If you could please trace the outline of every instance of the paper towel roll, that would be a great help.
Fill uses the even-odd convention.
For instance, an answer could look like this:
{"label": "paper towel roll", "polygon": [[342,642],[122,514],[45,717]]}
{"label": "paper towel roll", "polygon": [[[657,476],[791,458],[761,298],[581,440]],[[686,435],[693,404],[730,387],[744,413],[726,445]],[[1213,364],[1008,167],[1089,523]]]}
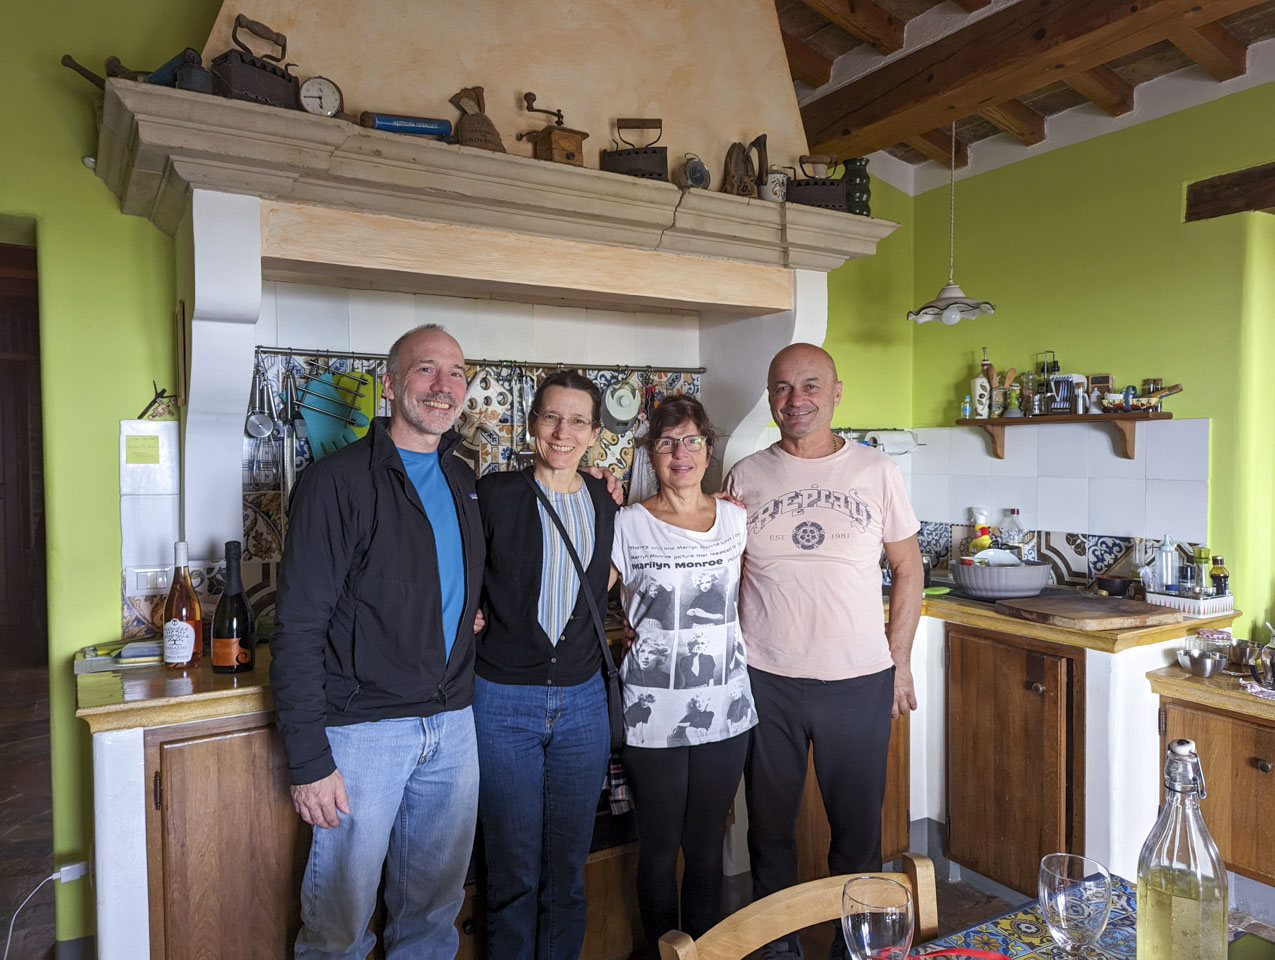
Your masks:
{"label": "paper towel roll", "polygon": [[909,431],[873,431],[867,433],[864,438],[868,444],[892,456],[911,453],[918,445],[914,435]]}

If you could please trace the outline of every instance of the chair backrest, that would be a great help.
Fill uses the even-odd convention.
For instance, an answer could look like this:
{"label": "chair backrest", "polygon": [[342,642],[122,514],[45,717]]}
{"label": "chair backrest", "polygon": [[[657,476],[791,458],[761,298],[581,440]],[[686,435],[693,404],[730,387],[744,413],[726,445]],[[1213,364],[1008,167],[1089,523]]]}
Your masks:
{"label": "chair backrest", "polygon": [[914,942],[918,944],[933,938],[937,932],[937,904],[933,864],[927,857],[903,854],[904,873],[877,873],[840,875],[807,882],[772,894],[745,907],[723,920],[695,941],[680,931],[670,931],[659,939],[659,960],[740,960],[770,941],[814,924],[841,918],[843,885],[855,876],[884,876],[909,886],[913,894],[915,923]]}

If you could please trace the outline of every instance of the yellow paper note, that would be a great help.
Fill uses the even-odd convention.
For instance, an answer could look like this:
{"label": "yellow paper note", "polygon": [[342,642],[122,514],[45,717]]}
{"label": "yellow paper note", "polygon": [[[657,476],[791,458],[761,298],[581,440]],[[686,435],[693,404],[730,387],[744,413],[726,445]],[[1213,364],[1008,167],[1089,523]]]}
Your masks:
{"label": "yellow paper note", "polygon": [[158,465],[160,461],[160,438],[156,435],[130,435],[125,437],[125,463],[132,465]]}

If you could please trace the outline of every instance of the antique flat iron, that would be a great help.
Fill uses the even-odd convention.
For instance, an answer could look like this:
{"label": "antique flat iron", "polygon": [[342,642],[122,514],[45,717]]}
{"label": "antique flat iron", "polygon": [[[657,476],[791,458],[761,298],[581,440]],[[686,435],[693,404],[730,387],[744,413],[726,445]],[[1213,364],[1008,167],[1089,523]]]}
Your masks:
{"label": "antique flat iron", "polygon": [[543,113],[555,117],[555,122],[538,130],[519,132],[517,140],[530,140],[533,144],[534,158],[579,166],[585,165],[581,142],[590,135],[586,132],[565,127],[563,112],[559,110],[548,110],[535,107],[536,95],[532,92],[526,92],[523,97],[526,111]]}
{"label": "antique flat iron", "polygon": [[[600,151],[600,169],[639,178],[669,181],[668,170],[667,147],[656,146],[662,135],[662,118],[620,118],[615,121],[618,141],[612,140],[615,149]],[[650,143],[640,147],[626,139],[622,133],[627,130],[656,130],[658,135]],[[621,148],[619,142],[623,142],[627,148]]]}
{"label": "antique flat iron", "polygon": [[[232,31],[232,40],[238,49],[229,50],[214,59],[211,66],[213,92],[218,95],[292,109],[299,109],[299,82],[296,76],[288,72],[290,64],[280,65],[286,56],[287,37],[258,22],[238,13]],[[256,56],[239,35],[240,28],[279,47],[278,55]]]}
{"label": "antique flat iron", "polygon": [[[722,192],[750,198],[757,198],[759,178],[764,180],[768,168],[766,148],[766,134],[761,134],[746,146],[740,142],[733,143],[727,153],[725,163],[725,173]],[[755,165],[752,158],[755,151],[757,158]]]}
{"label": "antique flat iron", "polygon": [[804,177],[790,180],[787,190],[787,198],[789,202],[813,206],[825,209],[843,211],[847,210],[846,185],[843,179],[826,175],[837,165],[837,158],[832,155],[803,155],[798,159]]}

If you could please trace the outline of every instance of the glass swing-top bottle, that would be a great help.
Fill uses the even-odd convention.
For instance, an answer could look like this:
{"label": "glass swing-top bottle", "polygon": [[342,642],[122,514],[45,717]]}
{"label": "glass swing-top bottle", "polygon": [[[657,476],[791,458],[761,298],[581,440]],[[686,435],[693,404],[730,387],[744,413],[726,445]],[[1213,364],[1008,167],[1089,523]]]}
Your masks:
{"label": "glass swing-top bottle", "polygon": [[1199,802],[1207,793],[1195,742],[1178,738],[1169,744],[1164,767],[1165,801],[1156,822],[1142,848],[1139,859],[1137,885],[1137,960],[1225,960],[1227,953],[1227,874],[1217,847],[1203,819]]}

